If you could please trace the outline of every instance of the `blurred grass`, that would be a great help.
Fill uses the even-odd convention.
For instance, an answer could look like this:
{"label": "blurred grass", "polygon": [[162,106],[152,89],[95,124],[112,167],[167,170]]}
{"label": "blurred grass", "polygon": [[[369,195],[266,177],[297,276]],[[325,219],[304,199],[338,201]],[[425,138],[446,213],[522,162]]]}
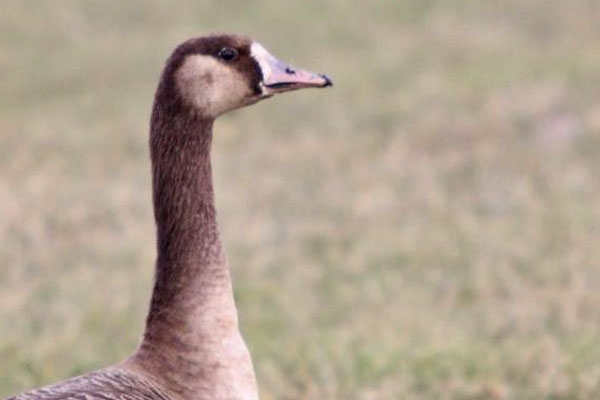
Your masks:
{"label": "blurred grass", "polygon": [[214,154],[219,216],[233,272],[243,331],[253,354],[263,399],[597,399],[600,395],[600,246],[600,72],[599,4],[592,0],[475,2],[408,1],[362,2],[330,1],[281,2],[135,1],[116,3],[71,0],[58,2],[4,1],[0,21],[0,395],[4,396],[113,363],[128,355],[138,342],[150,293],[154,247],[146,134],[152,96],[163,61],[177,42],[203,32],[241,32],[255,38],[284,60],[331,74],[337,85],[331,90],[291,94],[224,117],[217,125]]}

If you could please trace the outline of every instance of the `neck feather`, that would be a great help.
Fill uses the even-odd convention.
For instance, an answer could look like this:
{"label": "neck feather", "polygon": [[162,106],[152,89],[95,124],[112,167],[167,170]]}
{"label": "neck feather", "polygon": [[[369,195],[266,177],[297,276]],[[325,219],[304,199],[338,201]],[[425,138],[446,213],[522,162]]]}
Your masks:
{"label": "neck feather", "polygon": [[157,231],[157,257],[155,283],[143,341],[137,352],[130,360],[131,365],[160,379],[164,385],[184,398],[196,398],[200,393],[220,399],[218,393],[206,390],[225,390],[224,395],[228,396],[240,388],[245,392],[255,390],[254,376],[251,361],[245,345],[239,333],[237,316],[229,273],[217,226],[210,158],[213,120],[196,116],[185,109],[166,109],[156,100],[151,121],[150,145],[152,164],[153,198]]}

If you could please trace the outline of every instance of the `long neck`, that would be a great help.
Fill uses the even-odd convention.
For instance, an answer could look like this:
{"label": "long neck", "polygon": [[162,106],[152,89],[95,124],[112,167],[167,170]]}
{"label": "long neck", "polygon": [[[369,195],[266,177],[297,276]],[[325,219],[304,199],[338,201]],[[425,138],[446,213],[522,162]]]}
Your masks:
{"label": "long neck", "polygon": [[[157,234],[157,258],[155,286],[147,322],[147,332],[152,333],[153,326],[175,317],[181,318],[183,323],[189,323],[189,312],[211,299],[206,288],[218,289],[217,296],[230,296],[230,281],[225,258],[217,227],[210,158],[210,151],[212,136],[212,121],[179,116],[167,121],[153,121],[150,143],[153,173],[153,197]],[[180,316],[177,311],[184,311]]]}
{"label": "long neck", "polygon": [[[181,288],[192,286],[188,283],[196,281],[194,277],[208,273],[208,267],[215,264],[225,268],[225,261],[217,227],[210,158],[210,150],[212,138],[212,121],[190,118],[181,121],[175,120],[164,123],[157,121],[153,123],[150,142],[152,165],[154,211],[157,230],[157,287],[154,294],[158,303],[153,302],[152,306],[161,308],[161,301],[170,301],[172,295],[179,293]],[[151,311],[150,318],[156,317]]]}
{"label": "long neck", "polygon": [[217,227],[211,171],[210,152],[213,120],[202,119],[185,112],[167,112],[156,105],[152,117],[150,143],[153,173],[153,196],[157,234],[157,255],[155,284],[142,344],[132,359],[134,365],[160,380],[164,386],[185,398],[200,398],[205,395],[220,399],[219,390],[229,386],[222,396],[229,396],[240,388],[255,388],[252,365],[245,345],[239,334],[237,315],[232,292],[231,281]]}

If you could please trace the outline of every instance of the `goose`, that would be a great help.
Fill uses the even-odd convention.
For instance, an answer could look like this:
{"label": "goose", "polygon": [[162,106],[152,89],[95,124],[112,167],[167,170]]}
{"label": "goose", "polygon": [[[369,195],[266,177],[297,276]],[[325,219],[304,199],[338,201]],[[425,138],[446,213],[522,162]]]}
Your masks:
{"label": "goose", "polygon": [[227,34],[215,34],[190,39],[177,46],[167,61],[156,89],[150,123],[150,151],[157,253],[154,286],[141,344],[130,357],[114,365],[51,385],[18,394],[9,400],[203,400],[257,400],[258,392],[251,357],[239,330],[230,274],[217,226],[210,158],[213,124],[217,117],[229,111],[258,102],[276,94],[304,88],[318,88],[331,86],[332,82],[327,76],[295,68],[277,59],[259,43],[243,36]]}

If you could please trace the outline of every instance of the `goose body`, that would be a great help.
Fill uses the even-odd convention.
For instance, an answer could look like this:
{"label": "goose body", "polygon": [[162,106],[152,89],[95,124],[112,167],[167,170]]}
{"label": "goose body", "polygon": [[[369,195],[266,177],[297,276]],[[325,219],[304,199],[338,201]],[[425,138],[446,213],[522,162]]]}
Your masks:
{"label": "goose body", "polygon": [[167,61],[156,92],[150,125],[150,150],[152,166],[154,212],[157,231],[157,254],[155,284],[142,342],[136,352],[127,359],[113,366],[14,396],[8,400],[204,400],[257,400],[258,394],[251,358],[239,329],[230,276],[216,221],[210,157],[213,122],[219,115],[237,108],[249,105],[278,93],[302,88],[331,86],[331,81],[325,76],[293,68],[275,58],[259,44],[247,38],[234,35],[214,35],[190,39],[178,46]]}

